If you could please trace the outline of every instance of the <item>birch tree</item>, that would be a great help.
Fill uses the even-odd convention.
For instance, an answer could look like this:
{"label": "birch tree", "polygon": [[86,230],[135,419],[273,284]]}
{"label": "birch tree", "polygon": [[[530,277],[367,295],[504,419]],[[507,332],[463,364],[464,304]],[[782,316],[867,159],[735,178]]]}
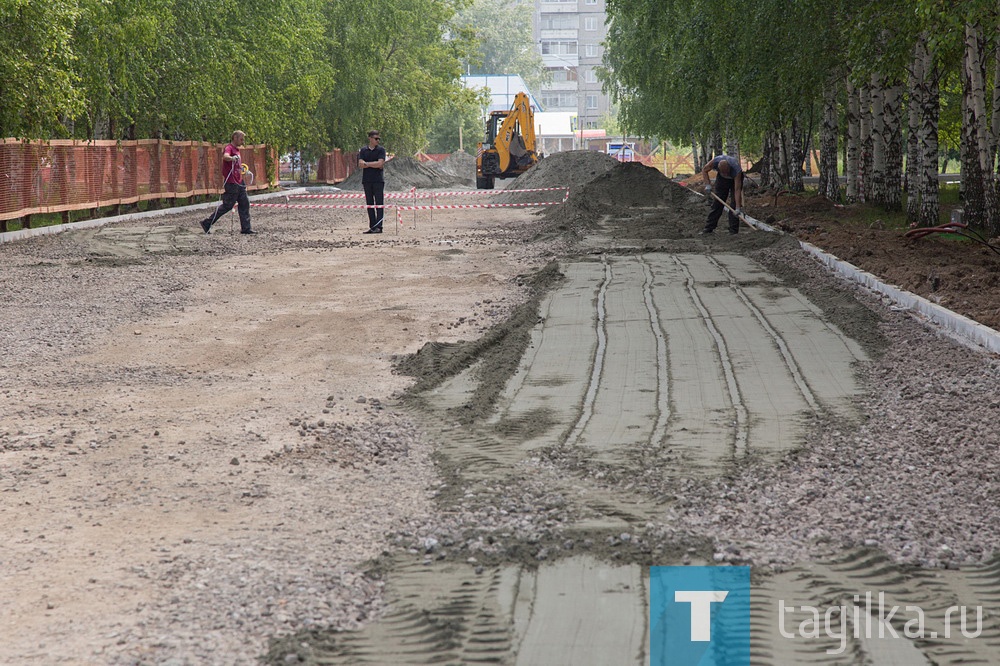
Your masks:
{"label": "birch tree", "polygon": [[870,87],[871,121],[870,137],[871,145],[871,158],[870,193],[871,201],[879,205],[883,205],[887,202],[886,181],[886,111],[884,82],[881,74],[872,74]]}
{"label": "birch tree", "polygon": [[832,201],[840,201],[840,183],[837,163],[838,159],[837,142],[839,131],[839,117],[837,99],[839,77],[833,76],[828,84],[824,94],[823,119],[821,131],[819,193]]}
{"label": "birch tree", "polygon": [[919,97],[921,106],[919,134],[920,156],[922,167],[922,172],[918,189],[920,200],[918,224],[922,226],[936,226],[939,216],[939,183],[937,171],[939,119],[940,115],[939,70],[935,62],[933,53],[924,41],[920,54],[922,59]]}
{"label": "birch tree", "polygon": [[923,107],[924,82],[926,77],[925,70],[926,35],[921,34],[914,46],[912,59],[908,73],[907,104],[907,151],[905,188],[907,193],[906,204],[907,219],[912,223],[918,223],[920,215],[922,160],[923,156],[920,143],[921,115]]}
{"label": "birch tree", "polygon": [[903,161],[901,119],[902,86],[898,81],[894,81],[884,89],[884,133],[883,142],[885,153],[884,184],[885,189],[884,201],[880,202],[885,210],[892,211],[900,210],[901,204]]}
{"label": "birch tree", "polygon": [[996,217],[996,195],[993,177],[992,161],[989,152],[988,121],[985,102],[985,81],[982,32],[979,24],[965,24],[963,87],[964,92],[963,139],[966,146],[966,155],[963,163],[965,187],[966,213],[968,221],[975,225],[993,225]]}
{"label": "birch tree", "polygon": [[847,135],[845,164],[846,186],[845,196],[847,204],[854,203],[859,200],[859,165],[861,149],[860,140],[860,96],[858,88],[854,84],[852,79],[849,75],[846,82],[847,98],[847,105],[845,117]]}

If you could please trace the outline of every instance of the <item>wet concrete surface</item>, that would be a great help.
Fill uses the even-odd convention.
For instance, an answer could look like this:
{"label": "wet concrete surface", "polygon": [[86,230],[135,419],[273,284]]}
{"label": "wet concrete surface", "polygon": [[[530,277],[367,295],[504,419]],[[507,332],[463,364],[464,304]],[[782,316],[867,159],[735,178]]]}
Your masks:
{"label": "wet concrete surface", "polygon": [[[292,655],[310,664],[648,664],[649,566],[739,563],[738,550],[720,560],[696,536],[656,531],[680,496],[661,491],[732,474],[750,464],[776,464],[806,447],[820,423],[849,425],[866,419],[857,402],[867,389],[859,371],[879,345],[836,298],[814,300],[791,279],[750,258],[753,251],[778,241],[761,232],[695,241],[688,219],[671,220],[670,211],[639,210],[620,218],[598,211],[594,216],[567,213],[560,219],[578,222],[579,253],[558,259],[558,274],[517,327],[522,336],[513,368],[475,358],[419,394],[417,413],[436,446],[450,485],[439,501],[444,512],[466,510],[472,497],[490,506],[537,483],[565,503],[554,538],[536,539],[505,530],[485,552],[419,550],[379,563],[389,594],[386,618],[358,633],[297,635],[272,644],[271,663]],[[1000,657],[1000,629],[990,620],[982,640],[972,641],[953,629],[947,639],[941,617],[957,599],[990,607],[1000,583],[996,564],[953,571],[917,571],[894,564],[877,551],[856,550],[782,569],[755,570],[751,610],[752,664],[848,664],[995,663]],[[863,602],[868,591],[887,593],[893,604],[918,605],[936,615],[919,637],[894,624],[901,638],[879,636],[877,617]],[[811,616],[804,608],[842,608],[843,631],[807,635]],[[487,408],[473,407],[484,383],[503,384]]]}

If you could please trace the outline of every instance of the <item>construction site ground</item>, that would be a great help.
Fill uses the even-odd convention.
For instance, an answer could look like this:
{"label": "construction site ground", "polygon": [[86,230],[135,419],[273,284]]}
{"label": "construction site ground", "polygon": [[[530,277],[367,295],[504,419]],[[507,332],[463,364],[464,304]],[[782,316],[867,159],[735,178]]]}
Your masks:
{"label": "construction site ground", "polygon": [[[231,213],[206,237],[196,224],[204,212],[128,221],[0,246],[0,401],[0,664],[645,664],[648,659],[648,566],[686,564],[751,565],[753,664],[941,664],[1000,661],[1000,569],[993,550],[1000,540],[999,359],[960,342],[829,273],[800,249],[793,235],[755,231],[699,237],[707,210],[704,201],[651,169],[576,152],[552,155],[512,185],[518,189],[570,186],[569,200],[559,206],[421,210],[389,215],[382,235],[361,235],[367,224],[362,210],[255,207],[256,236],[241,236]],[[814,220],[802,203],[772,217],[809,241],[915,292],[929,279],[933,299],[995,327],[997,258],[971,246],[856,231],[828,211]],[[846,616],[844,636],[788,637],[808,616],[793,610],[779,623],[779,606],[833,608],[868,592],[885,592],[887,603],[926,610],[924,633],[904,636],[905,612],[893,619],[899,638],[866,635]],[[957,604],[987,611],[977,636],[946,625],[944,609]],[[473,203],[562,199],[562,193],[509,191]],[[438,193],[438,205],[471,203],[468,197]]]}

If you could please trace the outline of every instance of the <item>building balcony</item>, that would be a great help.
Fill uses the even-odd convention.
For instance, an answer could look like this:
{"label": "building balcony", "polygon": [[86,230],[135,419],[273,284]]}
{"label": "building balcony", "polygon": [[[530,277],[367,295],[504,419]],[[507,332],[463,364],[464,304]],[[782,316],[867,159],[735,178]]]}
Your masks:
{"label": "building balcony", "polygon": [[543,91],[570,91],[574,92],[578,91],[579,86],[577,81],[564,81],[560,82],[551,82],[544,84],[541,89]]}
{"label": "building balcony", "polygon": [[569,67],[575,67],[579,66],[579,58],[577,54],[561,55],[563,54],[542,54],[543,65],[548,68]]}
{"label": "building balcony", "polygon": [[550,40],[577,41],[579,34],[579,30],[575,29],[542,29],[540,32],[540,40]]}

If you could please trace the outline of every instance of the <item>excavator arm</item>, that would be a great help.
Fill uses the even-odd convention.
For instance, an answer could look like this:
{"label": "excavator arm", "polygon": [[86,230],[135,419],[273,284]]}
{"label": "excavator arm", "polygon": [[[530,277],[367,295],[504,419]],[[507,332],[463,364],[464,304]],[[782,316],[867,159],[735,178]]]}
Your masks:
{"label": "excavator arm", "polygon": [[517,93],[513,105],[497,132],[496,141],[496,147],[500,157],[500,166],[501,172],[505,173],[510,170],[512,161],[520,165],[529,159],[532,164],[538,160],[535,154],[535,136],[533,112],[528,96],[523,93]]}
{"label": "excavator arm", "polygon": [[511,108],[506,111],[493,111],[487,121],[485,141],[479,145],[477,156],[477,187],[488,189],[492,189],[494,178],[507,178],[519,176],[539,161],[535,147],[534,113],[530,103],[530,98],[524,93],[518,93]]}

